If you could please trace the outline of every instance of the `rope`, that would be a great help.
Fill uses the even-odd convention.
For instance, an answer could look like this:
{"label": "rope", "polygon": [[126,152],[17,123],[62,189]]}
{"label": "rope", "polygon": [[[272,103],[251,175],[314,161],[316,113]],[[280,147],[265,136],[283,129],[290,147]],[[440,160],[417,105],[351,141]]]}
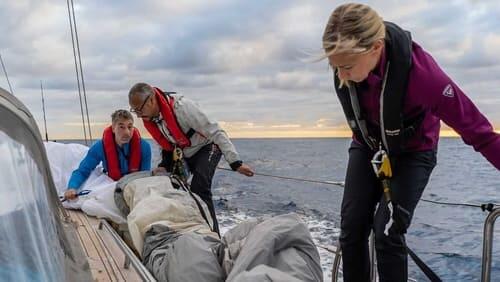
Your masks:
{"label": "rope", "polygon": [[[315,180],[300,178],[281,176],[274,175],[262,173],[254,173],[254,175],[262,176],[266,177],[270,177],[274,178],[292,180],[306,182],[321,184],[332,185],[340,186],[342,187],[344,186],[344,182],[340,181],[325,181]],[[216,167],[219,169],[228,171],[232,171],[231,169],[220,167]]]}
{"label": "rope", "polygon": [[[446,205],[451,206],[457,206],[470,207],[479,208],[483,211],[491,211],[495,208],[500,206],[500,204],[495,203],[475,204],[449,202],[431,200],[422,198],[421,201],[428,202],[434,204]],[[254,175],[283,179],[298,181],[313,183],[329,185],[333,185],[337,186],[344,187],[344,182],[340,181],[324,181],[308,179],[293,177],[280,176],[276,175],[261,173],[254,173]],[[221,167],[216,167],[221,170],[232,171],[232,170],[227,168]]]}

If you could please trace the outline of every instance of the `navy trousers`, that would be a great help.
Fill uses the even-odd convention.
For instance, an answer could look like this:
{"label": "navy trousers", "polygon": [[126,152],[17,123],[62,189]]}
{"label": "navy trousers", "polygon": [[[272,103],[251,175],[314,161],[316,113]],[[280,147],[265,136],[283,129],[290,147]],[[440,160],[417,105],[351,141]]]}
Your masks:
{"label": "navy trousers", "polygon": [[221,158],[222,154],[217,145],[211,143],[200,149],[196,154],[191,157],[185,159],[193,176],[191,183],[191,191],[199,196],[207,205],[213,220],[214,231],[219,233],[218,221],[217,221],[214,204],[213,204],[211,188],[212,184],[212,180],[219,162]]}
{"label": "navy trousers", "polygon": [[376,176],[370,162],[375,153],[366,147],[353,142],[349,150],[349,158],[341,211],[341,232],[339,240],[342,251],[344,281],[369,281],[370,266],[369,259],[368,238],[372,229],[374,229],[377,264],[380,281],[407,281],[408,273],[408,262],[404,231],[409,227],[413,213],[428,181],[436,162],[436,150],[418,152],[404,153],[398,157],[392,167],[393,171],[393,176],[390,181],[391,195],[394,202],[398,204],[408,212],[402,215],[404,219],[404,224],[400,229],[395,225],[389,229],[389,237],[383,233],[389,218],[389,211],[387,204],[383,198],[381,182]]}

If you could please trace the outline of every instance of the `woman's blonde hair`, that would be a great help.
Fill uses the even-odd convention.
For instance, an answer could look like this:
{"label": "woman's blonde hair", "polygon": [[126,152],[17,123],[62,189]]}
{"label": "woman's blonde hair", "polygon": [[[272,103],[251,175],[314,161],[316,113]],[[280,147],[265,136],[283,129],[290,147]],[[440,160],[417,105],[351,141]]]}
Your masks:
{"label": "woman's blonde hair", "polygon": [[332,13],[329,19],[324,32],[322,40],[325,53],[325,58],[335,54],[350,53],[361,53],[369,50],[377,40],[385,38],[385,26],[382,19],[377,12],[367,5],[354,3],[348,3],[337,7]]}

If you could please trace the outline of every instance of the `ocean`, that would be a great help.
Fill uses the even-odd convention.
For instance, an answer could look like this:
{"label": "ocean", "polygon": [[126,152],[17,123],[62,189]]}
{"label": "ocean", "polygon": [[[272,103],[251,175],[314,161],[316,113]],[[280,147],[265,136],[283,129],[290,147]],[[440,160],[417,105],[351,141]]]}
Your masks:
{"label": "ocean", "polygon": [[[223,227],[230,226],[247,217],[274,215],[291,212],[297,212],[306,220],[315,241],[322,245],[336,245],[340,230],[340,210],[343,188],[331,185],[310,183],[259,176],[249,178],[234,172],[218,170],[213,181],[213,194]],[[407,244],[414,251],[445,281],[479,281],[481,276],[482,238],[484,222],[487,213],[478,208],[446,206],[420,202],[415,212],[413,221],[407,236]],[[326,181],[344,181],[350,138],[322,138],[320,139],[235,139],[234,143],[242,158],[258,172],[268,174]],[[500,204],[500,174],[487,160],[458,138],[441,138],[438,150],[438,163],[432,174],[430,181],[422,198],[433,200],[449,202],[478,204],[491,202]],[[500,281],[500,228],[497,223],[493,252],[492,281]],[[320,248],[321,257],[325,280],[331,282],[332,254]],[[428,281],[424,275],[410,259],[409,276],[420,281]],[[220,165],[228,166],[223,159]]]}
{"label": "ocean", "polygon": [[[212,189],[222,233],[243,220],[254,217],[269,216],[292,212],[298,213],[308,225],[315,242],[323,246],[336,245],[340,231],[340,206],[342,199],[343,188],[338,186],[312,183],[261,176],[247,177],[231,171],[217,170],[214,177]],[[471,207],[438,205],[421,201],[418,205],[410,228],[407,235],[407,245],[445,281],[479,281],[481,277],[482,239],[484,224],[487,213],[478,208]],[[259,173],[324,181],[344,181],[350,138],[298,138],[296,139],[232,139],[243,160]],[[438,150],[438,163],[423,195],[424,199],[468,204],[500,203],[500,173],[478,153],[458,138],[441,138]],[[500,281],[500,227],[497,223],[494,238],[492,272],[492,281]],[[334,254],[319,248],[325,281],[331,281],[331,272]],[[428,281],[424,275],[409,258],[409,276],[419,281]],[[152,141],[154,160],[158,159],[159,148]],[[228,164],[222,159],[219,165],[228,169]]]}

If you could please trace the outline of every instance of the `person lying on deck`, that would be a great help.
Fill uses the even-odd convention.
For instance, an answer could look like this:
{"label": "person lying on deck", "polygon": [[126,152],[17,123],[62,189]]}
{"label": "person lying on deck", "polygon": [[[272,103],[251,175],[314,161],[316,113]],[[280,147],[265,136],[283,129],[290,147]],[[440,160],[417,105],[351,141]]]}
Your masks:
{"label": "person lying on deck", "polygon": [[112,125],[104,129],[103,138],[90,147],[89,151],[76,170],[73,171],[68,183],[68,188],[64,195],[65,198],[70,200],[77,198],[77,191],[101,161],[105,171],[109,177],[116,181],[128,173],[139,171],[147,171],[151,169],[151,149],[149,143],[140,136],[139,131],[133,126],[134,120],[132,114],[126,110],[117,110],[111,115],[112,121]]}

